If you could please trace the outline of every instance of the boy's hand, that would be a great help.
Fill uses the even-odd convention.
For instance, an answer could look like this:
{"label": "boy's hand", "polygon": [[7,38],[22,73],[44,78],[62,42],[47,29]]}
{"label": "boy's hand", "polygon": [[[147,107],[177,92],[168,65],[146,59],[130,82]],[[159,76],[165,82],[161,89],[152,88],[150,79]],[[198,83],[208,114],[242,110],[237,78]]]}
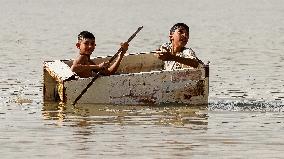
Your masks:
{"label": "boy's hand", "polygon": [[104,71],[108,69],[110,65],[111,64],[107,61],[108,62],[103,62],[98,65],[101,71]]}
{"label": "boy's hand", "polygon": [[175,55],[172,55],[169,49],[168,49],[164,47],[163,47],[160,49],[161,50],[156,52],[156,56],[160,59],[164,61],[173,61]]}
{"label": "boy's hand", "polygon": [[122,49],[122,54],[124,55],[128,49],[129,44],[126,42],[120,44]]}

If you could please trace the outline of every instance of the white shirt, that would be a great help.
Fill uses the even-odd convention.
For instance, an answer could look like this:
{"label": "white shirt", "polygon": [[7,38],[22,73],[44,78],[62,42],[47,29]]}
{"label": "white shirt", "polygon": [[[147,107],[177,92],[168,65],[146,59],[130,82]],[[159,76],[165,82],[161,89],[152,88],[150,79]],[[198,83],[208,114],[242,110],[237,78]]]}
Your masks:
{"label": "white shirt", "polygon": [[[164,61],[165,64],[164,67],[165,70],[170,70],[181,69],[185,67],[188,68],[190,68],[190,66],[187,66],[179,63],[175,61]],[[193,59],[197,59],[199,61],[195,54],[195,52],[190,48],[185,48],[181,51],[183,52],[179,52],[175,55],[177,56],[187,58]],[[172,44],[170,43],[166,43],[162,45],[161,48],[161,49],[163,48],[167,48],[170,52],[172,48]],[[200,67],[200,64],[199,65]]]}

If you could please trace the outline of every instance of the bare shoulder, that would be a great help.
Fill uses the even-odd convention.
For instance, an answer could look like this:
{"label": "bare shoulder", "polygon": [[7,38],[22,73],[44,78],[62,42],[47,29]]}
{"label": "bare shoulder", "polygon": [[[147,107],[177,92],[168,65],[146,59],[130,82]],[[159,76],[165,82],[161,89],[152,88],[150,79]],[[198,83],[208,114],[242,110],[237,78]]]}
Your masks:
{"label": "bare shoulder", "polygon": [[87,56],[83,55],[80,55],[74,60],[73,65],[79,64],[83,64],[81,65],[87,64],[89,60]]}

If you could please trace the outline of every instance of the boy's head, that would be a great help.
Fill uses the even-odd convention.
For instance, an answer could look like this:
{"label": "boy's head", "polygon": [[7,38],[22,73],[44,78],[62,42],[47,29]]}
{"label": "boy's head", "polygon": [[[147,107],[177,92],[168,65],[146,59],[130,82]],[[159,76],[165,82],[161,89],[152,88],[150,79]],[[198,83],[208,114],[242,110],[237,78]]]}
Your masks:
{"label": "boy's head", "polygon": [[171,27],[170,31],[170,35],[172,35],[175,31],[176,29],[183,28],[189,33],[189,28],[186,24],[182,23],[177,23]]}
{"label": "boy's head", "polygon": [[186,24],[182,23],[177,23],[171,27],[169,34],[169,36],[171,43],[177,47],[183,47],[187,44],[189,37],[189,28]]}
{"label": "boy's head", "polygon": [[90,32],[86,31],[82,31],[79,35],[78,33],[78,42],[84,39],[94,39],[95,41],[95,36]]}
{"label": "boy's head", "polygon": [[91,33],[87,31],[82,31],[78,36],[78,42],[76,43],[76,47],[80,50],[80,54],[91,55],[94,50],[96,45],[95,42],[95,36]]}

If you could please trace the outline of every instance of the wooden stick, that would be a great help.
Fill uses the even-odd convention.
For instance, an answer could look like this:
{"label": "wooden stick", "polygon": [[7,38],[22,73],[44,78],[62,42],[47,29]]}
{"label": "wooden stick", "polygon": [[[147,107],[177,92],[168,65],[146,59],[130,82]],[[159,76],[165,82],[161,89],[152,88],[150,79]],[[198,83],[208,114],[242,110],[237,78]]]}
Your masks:
{"label": "wooden stick", "polygon": [[[94,76],[90,82],[88,84],[83,90],[80,94],[74,101],[72,104],[73,105],[75,105],[78,101],[88,89],[100,75],[101,73],[102,72],[98,72],[96,76]],[[129,43],[136,35],[143,27],[144,26],[142,26],[138,28],[135,33],[133,33],[131,37],[130,36],[126,43]],[[110,63],[119,55],[123,48],[121,47],[117,52],[117,53],[110,58],[109,63]]]}

